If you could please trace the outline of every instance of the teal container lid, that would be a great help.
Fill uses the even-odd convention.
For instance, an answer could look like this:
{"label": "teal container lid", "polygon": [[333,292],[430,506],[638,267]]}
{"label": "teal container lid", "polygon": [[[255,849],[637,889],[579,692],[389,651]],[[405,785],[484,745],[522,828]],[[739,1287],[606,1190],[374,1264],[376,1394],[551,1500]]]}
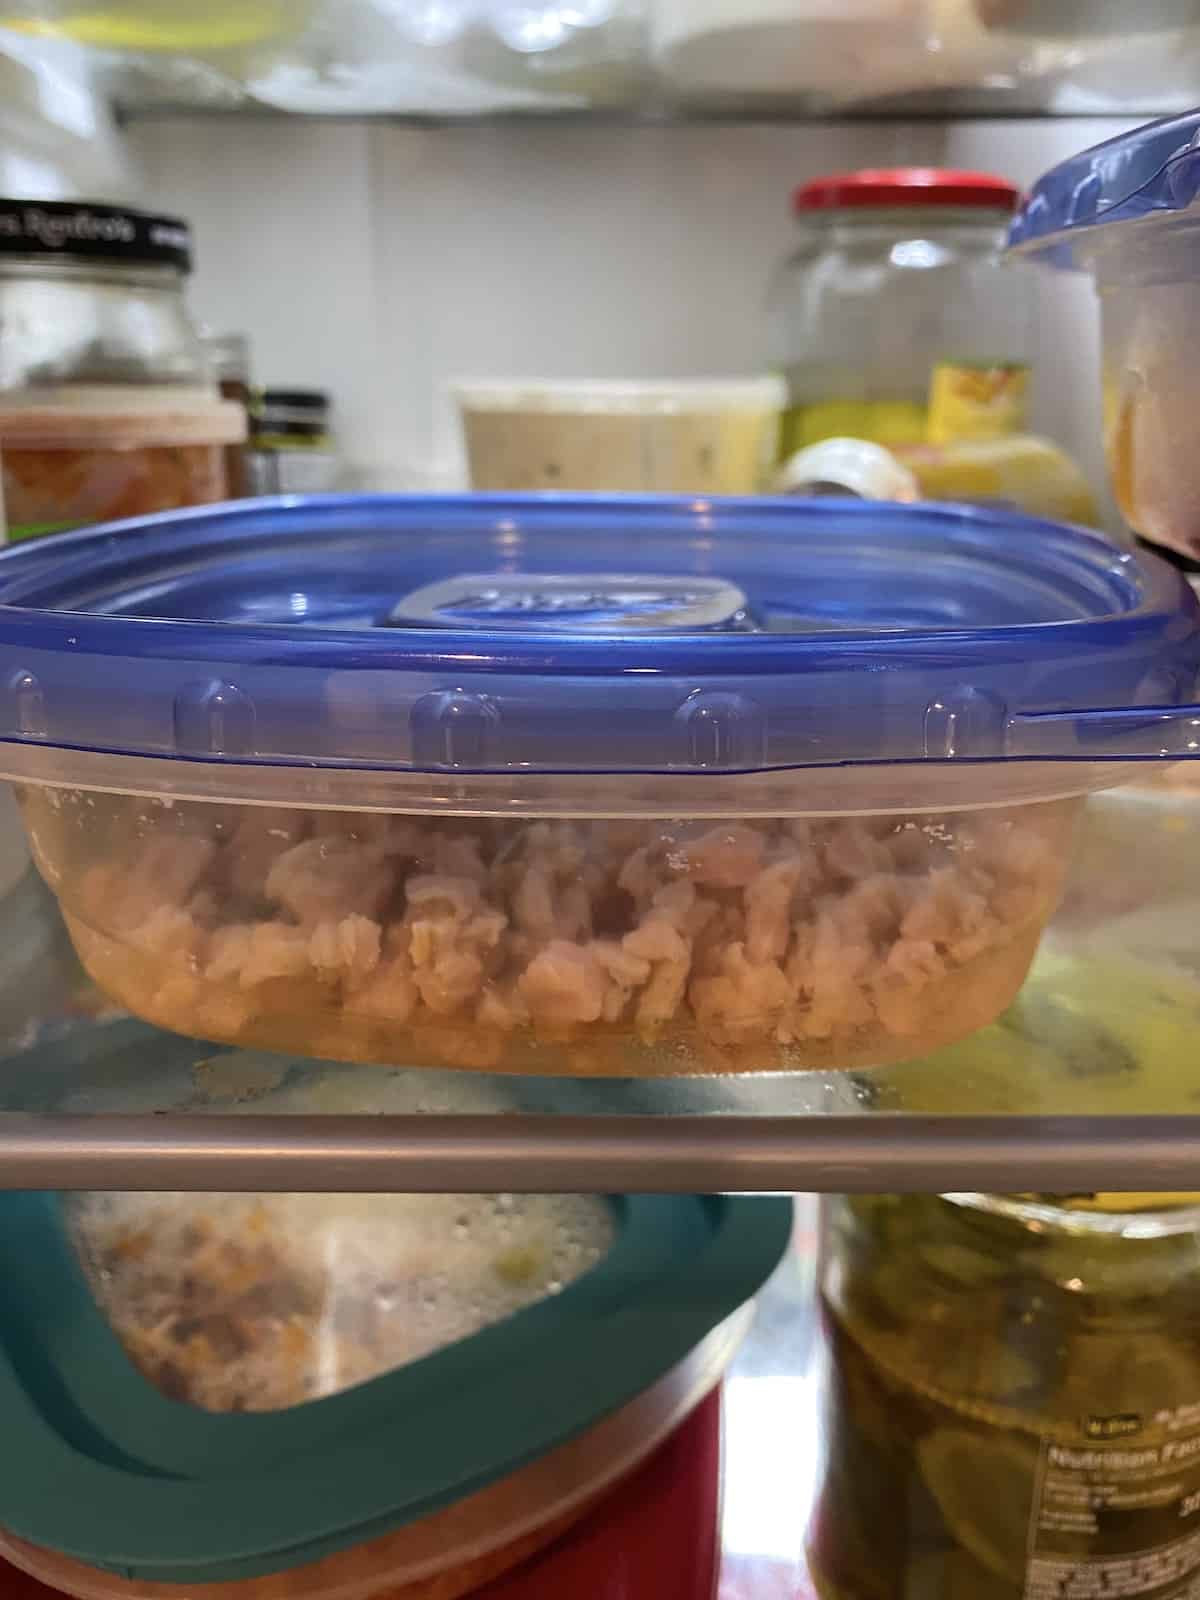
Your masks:
{"label": "teal container lid", "polygon": [[134,1368],[88,1287],[57,1196],[16,1193],[0,1197],[0,1413],[4,1419],[0,1472],[0,1524],[19,1538],[131,1580],[204,1584],[253,1578],[309,1562],[406,1526],[487,1487],[575,1437],[652,1386],[762,1286],[786,1249],[791,1227],[791,1202],[781,1198],[624,1196],[612,1199],[617,1236],[605,1258],[561,1293],[418,1361],[342,1393],[284,1411],[217,1415],[167,1398]]}

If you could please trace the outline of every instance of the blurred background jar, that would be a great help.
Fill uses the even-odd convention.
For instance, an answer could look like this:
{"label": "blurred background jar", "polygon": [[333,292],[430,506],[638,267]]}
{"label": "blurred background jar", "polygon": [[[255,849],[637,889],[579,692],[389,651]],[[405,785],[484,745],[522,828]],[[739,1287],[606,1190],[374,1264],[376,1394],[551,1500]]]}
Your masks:
{"label": "blurred background jar", "polygon": [[339,466],[330,429],[331,401],[326,391],[302,389],[262,389],[253,394],[248,462],[250,493],[261,495],[328,492],[336,486]]}
{"label": "blurred background jar", "polygon": [[1026,276],[1001,263],[1000,254],[1019,192],[1009,181],[988,174],[923,168],[863,170],[820,178],[797,188],[792,202],[802,228],[799,246],[778,270],[769,294],[770,364],[783,374],[789,390],[781,434],[781,458],[829,436],[851,436],[891,446],[996,438],[1025,431],[1032,324],[1032,289]]}
{"label": "blurred background jar", "polygon": [[[204,341],[221,397],[240,408],[248,432],[252,402],[250,345],[246,335],[235,333],[205,335]],[[247,445],[244,438],[226,447],[224,454],[227,496],[231,499],[243,498],[251,493]]]}
{"label": "blurred background jar", "polygon": [[821,1600],[1015,1600],[1063,1594],[1181,1595],[1192,1592],[1200,1573],[1200,1223],[1195,1195],[1030,1197],[913,1195],[838,1198],[828,1206],[823,1294],[831,1351],[824,1397],[824,1458],[809,1551]]}
{"label": "blurred background jar", "polygon": [[219,400],[204,345],[188,311],[184,290],[192,259],[190,230],[182,220],[111,205],[0,199],[0,442],[9,539],[30,537],[91,523],[224,499],[226,493],[223,449],[245,435],[244,414]]}

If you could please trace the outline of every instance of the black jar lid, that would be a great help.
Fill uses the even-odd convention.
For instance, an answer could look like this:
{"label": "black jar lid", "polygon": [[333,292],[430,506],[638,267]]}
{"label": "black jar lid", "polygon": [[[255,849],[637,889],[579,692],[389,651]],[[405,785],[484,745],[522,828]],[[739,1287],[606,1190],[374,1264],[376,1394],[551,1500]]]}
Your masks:
{"label": "black jar lid", "polygon": [[304,411],[319,414],[327,412],[330,408],[330,398],[328,392],[322,390],[265,388],[258,393],[258,404],[262,410],[276,409]]}
{"label": "black jar lid", "polygon": [[86,202],[0,198],[0,255],[39,256],[117,262],[128,264],[169,265],[189,273],[192,263],[192,238],[188,223],[179,218],[148,213],[126,207]]}

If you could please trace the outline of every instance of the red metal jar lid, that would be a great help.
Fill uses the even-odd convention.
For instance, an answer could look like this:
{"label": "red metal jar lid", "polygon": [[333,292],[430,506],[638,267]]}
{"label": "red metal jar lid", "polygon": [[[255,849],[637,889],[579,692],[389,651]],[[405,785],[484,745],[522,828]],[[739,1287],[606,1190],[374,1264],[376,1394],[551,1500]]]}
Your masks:
{"label": "red metal jar lid", "polygon": [[1020,190],[1004,178],[982,172],[916,167],[889,169],[867,169],[823,176],[800,185],[793,193],[793,208],[799,213],[848,207],[919,207],[936,206],[973,207],[1012,212],[1019,204]]}

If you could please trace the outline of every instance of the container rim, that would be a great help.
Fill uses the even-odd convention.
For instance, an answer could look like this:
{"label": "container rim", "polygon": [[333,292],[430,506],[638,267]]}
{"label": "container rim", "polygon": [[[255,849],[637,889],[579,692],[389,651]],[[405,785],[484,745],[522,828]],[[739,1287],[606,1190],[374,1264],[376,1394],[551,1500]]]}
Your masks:
{"label": "container rim", "polygon": [[1010,226],[1009,250],[1061,269],[1085,269],[1103,230],[1154,218],[1169,219],[1187,211],[1200,195],[1200,114],[1200,110],[1164,118],[1119,135],[1063,161],[1039,179]]}
{"label": "container rim", "polygon": [[630,379],[494,378],[459,377],[449,381],[449,392],[464,411],[509,413],[516,411],[554,414],[569,413],[653,415],[709,412],[723,410],[756,412],[781,409],[786,402],[786,387],[783,378],[769,374],[738,377]]}

